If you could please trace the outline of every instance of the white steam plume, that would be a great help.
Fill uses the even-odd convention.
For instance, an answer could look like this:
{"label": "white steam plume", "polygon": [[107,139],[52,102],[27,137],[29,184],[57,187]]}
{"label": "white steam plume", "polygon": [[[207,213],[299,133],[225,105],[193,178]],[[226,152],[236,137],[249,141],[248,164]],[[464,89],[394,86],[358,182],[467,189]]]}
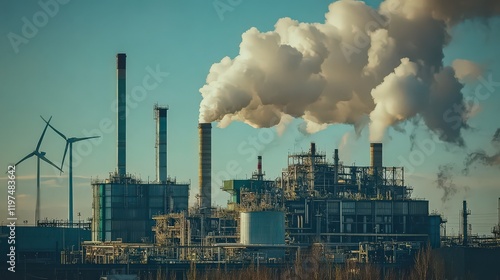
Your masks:
{"label": "white steam plume", "polygon": [[[212,65],[204,86],[200,89],[203,99],[200,105],[199,122],[219,121],[223,127],[234,121],[244,122],[254,127],[270,127],[280,124],[280,130],[290,121],[290,117],[304,119],[306,133],[313,133],[336,123],[352,124],[358,132],[367,122],[367,115],[370,119],[370,137],[372,141],[380,141],[388,127],[415,117],[422,118],[429,129],[437,133],[445,141],[464,146],[460,130],[467,127],[467,112],[448,112],[450,107],[454,105],[466,108],[461,91],[463,84],[459,81],[453,68],[442,66],[443,48],[451,39],[448,29],[463,20],[477,18],[483,19],[500,14],[500,4],[492,0],[445,0],[441,1],[427,0],[385,0],[377,10],[357,1],[343,0],[331,4],[324,23],[303,23],[287,18],[278,19],[274,31],[262,32],[253,27],[242,35],[239,55],[232,59],[227,57]],[[455,68],[465,68],[459,63]]]}

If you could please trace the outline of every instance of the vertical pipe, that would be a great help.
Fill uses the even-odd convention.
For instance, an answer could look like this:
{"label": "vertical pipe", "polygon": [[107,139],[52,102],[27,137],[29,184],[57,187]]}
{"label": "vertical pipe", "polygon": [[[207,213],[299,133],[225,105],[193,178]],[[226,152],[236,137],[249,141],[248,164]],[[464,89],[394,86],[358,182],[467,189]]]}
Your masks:
{"label": "vertical pipe", "polygon": [[157,131],[156,147],[157,153],[157,181],[163,183],[167,182],[167,120],[167,113],[168,107],[161,107],[157,106],[154,107],[155,111]]}
{"label": "vertical pipe", "polygon": [[468,213],[467,212],[467,204],[465,200],[463,202],[463,214],[462,212],[463,218],[462,216],[463,224],[463,246],[467,246],[467,238],[468,240],[467,231],[467,226],[468,222],[467,221],[467,217]]}
{"label": "vertical pipe", "polygon": [[316,150],[316,146],[314,142],[311,142],[310,147],[310,161],[311,159],[310,166],[310,191],[313,191],[314,194],[315,186],[315,166]]}
{"label": "vertical pipe", "polygon": [[335,149],[334,152],[334,163],[335,167],[334,182],[334,196],[337,196],[338,191],[337,190],[338,179],[339,165],[339,158],[338,149]]}
{"label": "vertical pipe", "polygon": [[200,123],[198,127],[199,129],[199,186],[200,208],[207,212],[211,205],[211,123]]}
{"label": "vertical pipe", "polygon": [[117,98],[118,102],[117,106],[118,120],[117,119],[118,126],[117,130],[118,138],[118,149],[117,153],[118,169],[118,174],[119,178],[125,177],[126,171],[126,54],[120,52],[117,56]]}
{"label": "vertical pipe", "polygon": [[500,229],[500,196],[498,199],[498,226]]}

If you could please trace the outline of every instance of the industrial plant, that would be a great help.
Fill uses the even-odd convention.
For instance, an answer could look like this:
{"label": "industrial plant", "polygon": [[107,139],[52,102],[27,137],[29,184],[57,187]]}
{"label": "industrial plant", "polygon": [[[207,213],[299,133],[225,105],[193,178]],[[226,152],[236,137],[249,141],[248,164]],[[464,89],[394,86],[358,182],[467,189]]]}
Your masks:
{"label": "industrial plant", "polygon": [[[500,236],[497,226],[495,237],[479,242],[468,236],[467,216],[469,211],[464,201],[463,232],[459,240],[446,239],[442,234],[446,220],[438,214],[430,213],[428,200],[411,198],[412,187],[406,184],[404,167],[384,166],[382,143],[371,143],[365,150],[370,153],[370,163],[364,166],[348,165],[339,158],[339,150],[335,149],[333,154],[327,154],[312,142],[307,152],[287,154],[288,164],[272,179],[264,173],[265,157],[255,157],[256,169],[249,179],[232,179],[223,181],[221,186],[212,185],[212,123],[199,123],[199,193],[195,207],[188,205],[191,183],[178,181],[168,176],[167,147],[167,106],[155,105],[153,109],[156,125],[156,179],[144,181],[128,172],[126,161],[127,142],[126,135],[126,55],[120,52],[117,56],[117,168],[104,179],[93,179],[90,183],[92,190],[92,218],[88,221],[73,222],[72,210],[70,223],[40,221],[32,231],[48,232],[43,236],[51,248],[46,250],[43,260],[47,263],[59,262],[61,270],[78,268],[82,270],[94,268],[101,273],[113,269],[126,269],[133,271],[163,268],[180,271],[183,276],[192,264],[210,267],[225,265],[238,267],[255,264],[279,267],[294,263],[313,248],[317,249],[317,258],[327,264],[340,265],[352,262],[404,266],[413,261],[416,253],[427,246],[434,248],[456,245],[495,248],[497,256]],[[230,195],[227,208],[213,207],[212,190],[217,187]],[[35,260],[35,256],[25,247],[29,259]]]}

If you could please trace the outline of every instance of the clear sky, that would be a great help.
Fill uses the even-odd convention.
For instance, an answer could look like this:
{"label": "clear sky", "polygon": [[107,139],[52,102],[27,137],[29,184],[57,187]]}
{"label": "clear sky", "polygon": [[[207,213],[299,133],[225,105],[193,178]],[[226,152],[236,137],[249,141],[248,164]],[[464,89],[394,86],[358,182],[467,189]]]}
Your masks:
{"label": "clear sky", "polygon": [[[127,87],[130,97],[127,124],[127,171],[145,180],[155,178],[155,126],[153,115],[153,104],[168,105],[168,174],[180,181],[190,181],[192,198],[198,191],[198,115],[201,98],[199,90],[204,84],[211,65],[226,56],[233,58],[238,54],[242,33],[252,27],[269,32],[279,18],[288,17],[303,22],[323,22],[331,1],[279,0],[268,1],[228,0],[209,1],[193,0],[131,1],[119,0],[97,1],[24,1],[6,0],[0,2],[0,164],[1,170],[33,151],[44,126],[39,116],[52,117],[51,124],[70,137],[101,135],[101,139],[75,144],[74,172],[75,214],[80,212],[83,219],[91,216],[91,178],[104,178],[116,168],[116,102],[116,53],[127,52]],[[497,202],[500,195],[499,166],[478,166],[466,176],[462,175],[463,162],[468,152],[481,148],[490,153],[496,152],[490,141],[499,124],[500,86],[493,86],[489,96],[478,101],[475,113],[468,122],[472,128],[463,132],[466,149],[434,141],[430,150],[418,164],[411,164],[409,159],[425,151],[418,145],[433,136],[423,127],[417,127],[416,147],[412,150],[408,134],[390,129],[384,141],[384,165],[389,166],[405,166],[407,173],[406,182],[414,188],[413,196],[430,200],[430,209],[444,214],[448,221],[448,233],[456,233],[458,229],[458,212],[465,198],[472,212],[471,219],[473,233],[488,234],[497,221]],[[288,153],[308,150],[311,140],[331,159],[334,147],[340,149],[340,158],[346,164],[369,165],[368,128],[364,129],[358,139],[352,126],[334,125],[313,135],[303,135],[297,130],[302,120],[294,120],[280,137],[274,129],[255,129],[245,124],[236,122],[223,129],[213,127],[213,176],[223,179],[225,171],[234,169],[233,179],[249,177],[256,167],[256,155],[263,155],[263,167],[268,177],[273,179],[279,176],[282,168],[286,167]],[[449,65],[456,59],[469,59],[485,67],[484,78],[500,82],[500,58],[497,50],[500,45],[500,17],[484,21],[468,21],[452,29],[453,40],[445,49],[444,65]],[[41,218],[67,219],[67,166],[62,176],[47,164],[42,163]],[[36,163],[34,157],[17,166],[17,217],[32,224],[34,219]],[[457,191],[447,202],[442,203],[443,190],[436,187],[436,175],[439,165],[452,164],[452,174]],[[49,130],[41,148],[53,162],[60,165],[65,143],[59,136]],[[131,96],[131,89],[142,84],[142,80],[156,71],[155,85],[142,96]],[[214,205],[225,205],[229,196],[214,186]],[[6,221],[6,190],[0,193],[0,219]],[[473,96],[479,84],[469,84],[462,91],[467,96]],[[225,12],[214,8],[221,3],[227,5]],[[6,176],[2,175],[0,185],[7,186]],[[373,7],[378,7],[379,1],[367,1]],[[236,164],[236,168],[228,168],[227,163]],[[415,126],[405,124],[408,132]],[[46,2],[56,3],[43,8]]]}

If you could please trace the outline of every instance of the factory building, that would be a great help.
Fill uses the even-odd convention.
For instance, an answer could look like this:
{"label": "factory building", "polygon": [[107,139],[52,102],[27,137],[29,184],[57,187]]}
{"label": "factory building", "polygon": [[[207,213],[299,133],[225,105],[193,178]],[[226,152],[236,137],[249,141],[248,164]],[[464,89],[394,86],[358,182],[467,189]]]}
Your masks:
{"label": "factory building", "polygon": [[317,149],[315,143],[311,143],[309,151],[288,155],[288,165],[282,169],[281,176],[274,180],[265,179],[262,164],[262,156],[257,157],[257,169],[248,180],[225,180],[220,188],[230,194],[227,208],[212,208],[212,125],[208,123],[198,123],[199,141],[199,191],[198,202],[195,207],[188,208],[189,184],[180,184],[167,176],[167,108],[155,105],[154,110],[156,125],[156,180],[145,182],[127,173],[126,164],[125,110],[119,109],[125,105],[125,54],[118,54],[118,141],[117,150],[118,158],[117,171],[110,174],[109,179],[92,181],[93,196],[92,241],[83,245],[85,263],[115,262],[123,257],[117,256],[116,246],[143,256],[138,263],[163,263],[167,261],[192,261],[245,262],[263,258],[276,261],[292,261],[301,248],[309,248],[315,244],[321,244],[322,252],[326,255],[336,255],[339,262],[339,252],[363,252],[366,256],[362,259],[372,259],[370,250],[391,242],[391,248],[411,248],[415,250],[430,240],[435,246],[439,246],[441,220],[429,215],[429,203],[425,200],[416,200],[411,198],[412,187],[405,185],[403,167],[383,167],[383,148],[381,143],[371,143],[369,148],[370,156],[370,166],[343,165],[336,148],[332,156],[333,162],[327,160],[327,154]]}
{"label": "factory building", "polygon": [[126,54],[117,54],[117,61],[117,171],[110,173],[109,178],[102,180],[96,179],[91,182],[93,195],[92,210],[92,241],[151,242],[153,238],[152,228],[154,224],[153,216],[162,214],[182,212],[188,210],[189,188],[189,183],[178,183],[173,179],[167,176],[167,115],[168,107],[154,105],[154,118],[156,122],[156,179],[151,182],[144,182],[128,173],[126,167]]}
{"label": "factory building", "polygon": [[92,224],[92,241],[110,241],[121,240],[124,242],[147,242],[153,240],[153,235],[151,229],[154,225],[153,216],[162,214],[185,211],[188,207],[189,188],[189,184],[179,184],[174,181],[169,180],[165,183],[143,183],[139,180],[133,177],[125,177],[126,181],[120,180],[117,174],[112,174],[109,179],[102,181],[96,180],[92,181],[93,201]]}

